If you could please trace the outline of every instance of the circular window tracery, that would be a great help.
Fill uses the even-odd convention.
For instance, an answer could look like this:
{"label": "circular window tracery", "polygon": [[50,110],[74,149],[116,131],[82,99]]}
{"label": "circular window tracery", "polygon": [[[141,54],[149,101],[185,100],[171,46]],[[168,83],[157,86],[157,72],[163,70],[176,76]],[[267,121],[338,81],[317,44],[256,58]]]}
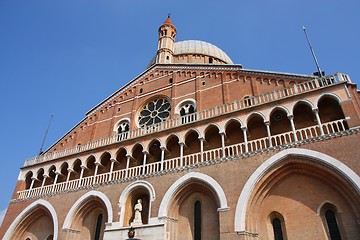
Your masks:
{"label": "circular window tracery", "polygon": [[140,127],[153,125],[154,124],[164,121],[170,116],[171,106],[169,101],[163,98],[159,98],[161,99],[156,99],[152,101],[151,101],[144,106],[139,115],[138,119]]}

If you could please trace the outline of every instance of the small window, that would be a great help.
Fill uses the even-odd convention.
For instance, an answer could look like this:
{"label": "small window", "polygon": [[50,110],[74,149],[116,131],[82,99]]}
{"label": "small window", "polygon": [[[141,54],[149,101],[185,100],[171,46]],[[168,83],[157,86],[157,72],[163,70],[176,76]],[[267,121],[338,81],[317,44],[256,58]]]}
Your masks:
{"label": "small window", "polygon": [[210,57],[209,59],[209,63],[212,64],[213,62],[213,58]]}
{"label": "small window", "polygon": [[330,237],[331,240],[341,240],[341,237],[335,213],[332,210],[328,209],[325,213],[325,217],[329,233]]}
{"label": "small window", "polygon": [[120,112],[121,108],[119,106],[117,111]]}
{"label": "small window", "polygon": [[166,56],[166,59],[169,60],[171,58],[168,56]]}
{"label": "small window", "polygon": [[102,225],[103,214],[99,214],[97,218],[96,226],[95,231],[94,240],[99,240],[100,238],[100,233]]}
{"label": "small window", "polygon": [[203,80],[202,85],[205,85],[205,81],[204,82]]}
{"label": "small window", "polygon": [[171,77],[169,80],[170,85],[171,84],[173,83],[173,79]]}
{"label": "small window", "polygon": [[201,203],[200,201],[196,201],[194,205],[194,240],[201,240],[201,216]]}
{"label": "small window", "polygon": [[273,230],[274,234],[274,240],[283,240],[283,235],[282,231],[281,222],[279,218],[274,218],[272,221]]}
{"label": "small window", "polygon": [[141,93],[143,93],[143,89],[141,87],[140,92]]}

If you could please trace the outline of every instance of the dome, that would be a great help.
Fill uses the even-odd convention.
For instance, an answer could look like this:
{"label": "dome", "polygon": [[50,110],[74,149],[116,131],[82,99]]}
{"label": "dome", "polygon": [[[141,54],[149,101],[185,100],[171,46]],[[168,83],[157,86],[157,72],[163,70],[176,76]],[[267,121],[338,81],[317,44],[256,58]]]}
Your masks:
{"label": "dome", "polygon": [[196,40],[184,40],[186,41],[175,42],[174,52],[174,56],[178,55],[195,54],[205,55],[213,57],[221,60],[228,64],[233,64],[233,63],[229,56],[222,50],[216,46],[210,43],[202,41]]}

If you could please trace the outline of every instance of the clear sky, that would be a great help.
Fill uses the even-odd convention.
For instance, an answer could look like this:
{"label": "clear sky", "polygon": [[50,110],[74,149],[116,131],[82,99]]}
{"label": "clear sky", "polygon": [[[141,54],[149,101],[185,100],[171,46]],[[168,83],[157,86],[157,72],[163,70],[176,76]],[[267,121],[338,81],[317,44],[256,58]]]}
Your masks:
{"label": "clear sky", "polygon": [[1,133],[0,144],[1,155],[0,182],[0,219],[10,200],[20,169],[26,158],[34,157],[38,154],[50,116],[54,116],[45,144],[45,150],[85,117],[86,112],[145,70],[157,47],[157,29],[164,22],[169,12],[177,31],[177,40],[201,40],[209,42],[223,49],[235,63],[242,64],[244,68],[304,74],[312,74],[316,69],[302,29],[305,26],[322,69],[328,74],[339,72],[348,73],[354,83],[360,83],[360,2],[356,0],[307,0],[297,1],[291,0],[253,1],[229,0],[182,1],[110,0],[99,1],[89,0],[22,0],[12,1],[0,0],[0,98],[2,105],[0,120]]}

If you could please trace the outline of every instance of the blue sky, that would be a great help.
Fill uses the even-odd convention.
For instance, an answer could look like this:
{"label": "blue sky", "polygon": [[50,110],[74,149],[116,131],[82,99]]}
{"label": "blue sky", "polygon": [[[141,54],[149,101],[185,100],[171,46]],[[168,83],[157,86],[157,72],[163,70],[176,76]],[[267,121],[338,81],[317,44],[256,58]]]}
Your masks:
{"label": "blue sky", "polygon": [[169,12],[177,31],[177,41],[190,39],[207,41],[223,49],[235,63],[243,64],[244,68],[306,74],[310,74],[317,71],[302,29],[304,25],[312,43],[321,67],[328,74],[341,72],[349,74],[353,82],[359,83],[360,73],[360,2],[355,0],[301,1],[282,0],[264,1],[212,1],[173,1],[115,0],[98,1],[88,0],[30,0],[7,1],[0,0],[0,99],[2,103],[0,148],[1,152],[0,187],[0,221],[3,210],[7,208],[21,167],[26,159],[37,155],[51,114],[55,114],[45,144],[45,149],[57,140],[83,118],[87,111],[145,70],[157,47],[157,29],[164,22]]}

